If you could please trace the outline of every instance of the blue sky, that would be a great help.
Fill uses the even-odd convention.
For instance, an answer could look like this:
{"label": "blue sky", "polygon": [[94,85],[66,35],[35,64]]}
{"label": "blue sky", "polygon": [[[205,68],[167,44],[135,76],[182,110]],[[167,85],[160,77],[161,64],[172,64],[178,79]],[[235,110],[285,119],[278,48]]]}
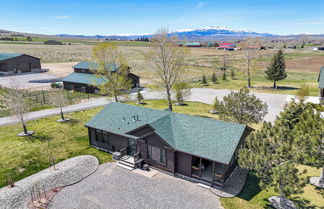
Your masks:
{"label": "blue sky", "polygon": [[207,26],[217,26],[228,27],[234,29],[244,29],[259,32],[267,32],[275,34],[290,34],[305,33],[324,34],[324,0],[250,0],[233,0],[195,1],[189,0],[185,1],[169,0],[153,1],[121,0],[117,1],[103,0],[96,0],[90,1],[80,0],[76,1],[68,0],[0,0],[0,29],[12,30],[15,31],[48,34],[79,34],[90,35],[133,34],[154,33],[158,28],[166,27],[172,30],[188,28],[197,28]]}

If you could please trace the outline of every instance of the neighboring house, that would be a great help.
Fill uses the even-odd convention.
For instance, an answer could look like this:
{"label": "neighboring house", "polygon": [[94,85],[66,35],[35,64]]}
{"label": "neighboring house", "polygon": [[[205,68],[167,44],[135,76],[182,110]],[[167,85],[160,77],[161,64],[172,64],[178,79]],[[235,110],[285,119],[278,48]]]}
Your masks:
{"label": "neighboring house", "polygon": [[[98,70],[99,66],[98,63],[94,62],[81,62],[73,66],[74,70],[75,71],[64,78],[63,79],[63,83],[64,89],[69,90],[73,90],[88,93],[95,93],[99,91],[98,85],[104,84],[108,80],[103,76],[97,76],[99,75],[95,74],[96,70]],[[138,76],[129,72],[128,76],[132,81],[132,88],[139,87],[140,85]],[[117,73],[119,68],[118,66],[107,66],[107,68],[111,70],[112,73]],[[130,70],[129,66],[127,70]]]}
{"label": "neighboring house", "polygon": [[320,89],[320,93],[319,95],[321,103],[323,100],[324,102],[324,66],[322,66],[320,70],[318,81],[319,84],[318,85]]}
{"label": "neighboring house", "polygon": [[29,55],[24,54],[12,53],[0,53],[0,74],[8,75],[18,73],[35,72],[39,72],[41,69],[40,59]]}
{"label": "neighboring house", "polygon": [[129,166],[128,156],[133,156],[134,160],[133,164],[142,163],[148,164],[155,168],[165,171],[171,174],[204,183],[216,185],[221,187],[225,184],[236,167],[239,150],[239,148],[243,146],[245,137],[253,130],[245,125],[239,124],[201,117],[175,113],[168,110],[159,110],[118,103],[109,103],[106,107],[89,121],[85,125],[88,129],[90,145],[108,152],[120,152],[125,160],[119,162]]}
{"label": "neighboring house", "polygon": [[232,43],[221,43],[218,48],[220,50],[225,50],[234,51],[236,47],[236,45]]}

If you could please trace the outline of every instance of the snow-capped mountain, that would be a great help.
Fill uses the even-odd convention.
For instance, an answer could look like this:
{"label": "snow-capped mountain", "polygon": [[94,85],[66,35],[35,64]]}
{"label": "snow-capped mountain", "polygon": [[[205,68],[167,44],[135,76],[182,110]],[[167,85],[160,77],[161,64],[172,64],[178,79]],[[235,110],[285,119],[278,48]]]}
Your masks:
{"label": "snow-capped mountain", "polygon": [[242,30],[234,30],[224,27],[215,27],[212,26],[208,27],[204,27],[197,29],[185,29],[177,30],[171,33],[171,35],[175,35],[179,37],[179,39],[201,40],[215,39],[232,38],[256,37],[266,37],[273,36],[272,34],[266,33],[259,33],[250,31]]}
{"label": "snow-capped mountain", "polygon": [[[182,40],[188,40],[197,41],[206,40],[229,39],[236,39],[250,37],[264,37],[275,36],[268,33],[259,33],[250,31],[242,30],[236,30],[230,29],[226,27],[216,27],[210,26],[208,27],[204,27],[197,29],[181,29],[170,32],[170,36],[176,36]],[[59,36],[64,37],[72,37],[85,38],[108,39],[115,39],[130,40],[143,37],[150,37],[154,34],[149,34],[123,34],[111,35],[103,36],[105,35],[87,36],[79,35],[59,34]]]}

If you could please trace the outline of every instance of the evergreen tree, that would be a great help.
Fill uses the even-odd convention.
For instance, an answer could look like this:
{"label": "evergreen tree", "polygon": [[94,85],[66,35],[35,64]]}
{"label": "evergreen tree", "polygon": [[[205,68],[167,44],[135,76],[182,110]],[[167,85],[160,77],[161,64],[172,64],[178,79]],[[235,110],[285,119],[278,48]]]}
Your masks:
{"label": "evergreen tree", "polygon": [[297,194],[302,192],[302,189],[305,185],[306,179],[302,177],[296,166],[292,157],[294,153],[292,152],[291,145],[292,147],[291,141],[281,134],[283,130],[281,130],[282,126],[272,126],[271,123],[264,123],[262,128],[249,136],[246,140],[246,144],[245,148],[241,149],[239,153],[239,163],[240,167],[255,171],[256,176],[260,178],[260,184],[261,188],[268,188],[272,187],[278,193],[280,197],[288,198],[293,194]]}
{"label": "evergreen tree", "polygon": [[226,73],[225,69],[223,72],[223,80],[227,80]]}
{"label": "evergreen tree", "polygon": [[235,74],[234,70],[231,70],[231,74],[229,75],[231,75],[231,79],[233,80],[237,79],[235,78]]}
{"label": "evergreen tree", "polygon": [[190,90],[189,85],[185,82],[178,82],[176,83],[175,83],[173,87],[173,91],[175,92],[175,98],[178,104],[179,105],[183,105],[186,97],[188,97],[190,94]]}
{"label": "evergreen tree", "polygon": [[144,98],[142,94],[141,95],[141,91],[142,90],[138,89],[136,99],[137,99],[137,103],[139,104],[143,104],[141,102]]}
{"label": "evergreen tree", "polygon": [[282,50],[279,50],[277,54],[275,54],[271,62],[270,66],[268,66],[266,72],[265,70],[266,75],[266,79],[271,80],[274,82],[273,85],[274,88],[277,88],[277,81],[284,80],[287,76],[285,69],[286,67],[284,55]]}
{"label": "evergreen tree", "polygon": [[257,123],[262,121],[264,116],[268,113],[267,108],[268,108],[267,104],[263,102],[254,95],[249,94],[249,90],[245,88],[237,92],[232,91],[229,95],[224,97],[222,102],[219,102],[217,109],[220,113],[220,118],[222,119],[231,121],[243,124]]}
{"label": "evergreen tree", "polygon": [[214,74],[213,72],[212,77],[211,79],[212,83],[217,84],[217,78],[215,72]]}
{"label": "evergreen tree", "polygon": [[205,75],[203,75],[201,83],[204,85],[207,85],[207,81]]}
{"label": "evergreen tree", "polygon": [[310,165],[318,168],[322,168],[322,172],[320,178],[320,183],[324,184],[324,159],[323,155],[324,145],[324,119],[320,117],[319,111],[314,110],[314,108],[309,104],[306,105],[305,110],[299,117],[299,122],[296,124],[292,133],[294,139],[294,143],[295,157],[298,163],[306,165]]}

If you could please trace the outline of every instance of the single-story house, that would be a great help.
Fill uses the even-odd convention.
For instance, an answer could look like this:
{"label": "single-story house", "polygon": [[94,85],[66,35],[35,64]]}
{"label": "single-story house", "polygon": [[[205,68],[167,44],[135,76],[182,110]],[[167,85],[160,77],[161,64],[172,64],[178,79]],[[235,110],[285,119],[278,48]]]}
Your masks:
{"label": "single-story house", "polygon": [[220,44],[219,44],[218,48],[219,50],[223,50],[234,51],[236,47],[236,45],[232,43],[222,43]]}
{"label": "single-story house", "polygon": [[[99,69],[99,64],[96,62],[81,62],[73,66],[74,70],[74,72],[63,78],[63,83],[64,89],[69,90],[73,90],[88,93],[95,93],[99,91],[99,88],[96,86],[103,84],[107,82],[107,80],[104,76],[100,76],[94,73]],[[139,80],[139,76],[136,75],[132,73],[130,73],[130,68],[128,67],[129,72],[127,76],[132,80],[132,88],[139,87],[140,85]],[[112,66],[107,66],[113,74],[114,73],[118,72],[119,67],[111,65]]]}
{"label": "single-story house", "polygon": [[320,70],[319,76],[318,79],[318,84],[319,82],[318,86],[320,89],[320,93],[319,95],[321,103],[323,100],[324,102],[324,66],[322,66]]}
{"label": "single-story house", "polygon": [[245,137],[253,130],[245,125],[201,117],[175,113],[168,110],[159,110],[125,104],[119,103],[109,103],[106,107],[89,121],[85,125],[88,129],[90,145],[102,150],[109,152],[120,152],[123,156],[134,157],[134,163],[141,162],[168,173],[202,183],[212,184],[220,187],[224,186],[238,164],[237,163],[239,150],[244,144]]}
{"label": "single-story house", "polygon": [[5,75],[10,74],[32,72],[39,72],[41,69],[40,59],[39,58],[24,54],[16,53],[0,53],[0,74],[4,74]]}

